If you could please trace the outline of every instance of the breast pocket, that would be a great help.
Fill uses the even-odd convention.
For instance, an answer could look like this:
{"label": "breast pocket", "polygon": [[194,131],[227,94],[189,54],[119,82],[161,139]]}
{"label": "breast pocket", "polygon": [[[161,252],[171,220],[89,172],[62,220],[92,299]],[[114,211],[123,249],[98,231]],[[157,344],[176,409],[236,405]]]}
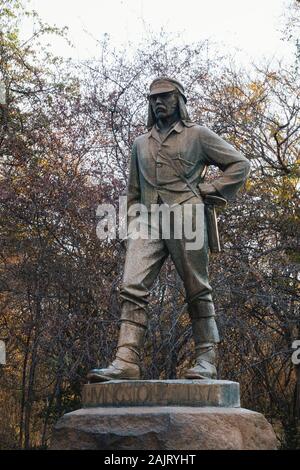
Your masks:
{"label": "breast pocket", "polygon": [[190,161],[183,157],[181,153],[178,153],[176,157],[173,159],[177,160],[181,167],[185,175],[188,176],[193,173],[194,168],[195,166],[195,162]]}

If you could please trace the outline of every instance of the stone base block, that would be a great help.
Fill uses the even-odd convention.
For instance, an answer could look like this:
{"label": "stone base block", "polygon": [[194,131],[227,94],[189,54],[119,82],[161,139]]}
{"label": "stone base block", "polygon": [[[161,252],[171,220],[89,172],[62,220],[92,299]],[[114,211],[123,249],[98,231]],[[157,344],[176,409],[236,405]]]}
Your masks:
{"label": "stone base block", "polygon": [[256,450],[277,449],[277,441],[272,427],[267,421],[262,414],[240,408],[177,406],[131,406],[129,407],[107,407],[85,408],[64,415],[56,424],[53,435],[51,449],[88,449],[121,450],[205,450],[209,449]]}
{"label": "stone base block", "polygon": [[225,380],[113,380],[108,382],[89,384],[84,385],[83,390],[83,407],[112,406],[186,406],[240,407],[240,396],[239,383]]}

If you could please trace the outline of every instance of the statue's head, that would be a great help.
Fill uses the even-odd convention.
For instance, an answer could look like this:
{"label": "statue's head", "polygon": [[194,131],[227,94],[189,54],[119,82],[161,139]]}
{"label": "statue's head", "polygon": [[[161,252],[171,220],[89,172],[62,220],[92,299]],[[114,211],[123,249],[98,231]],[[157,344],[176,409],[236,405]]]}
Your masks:
{"label": "statue's head", "polygon": [[149,101],[148,112],[148,118],[147,127],[150,128],[154,125],[157,120],[165,118],[176,113],[180,119],[190,121],[186,107],[186,98],[182,84],[176,80],[166,77],[160,77],[153,81],[150,86],[150,92],[148,96]]}

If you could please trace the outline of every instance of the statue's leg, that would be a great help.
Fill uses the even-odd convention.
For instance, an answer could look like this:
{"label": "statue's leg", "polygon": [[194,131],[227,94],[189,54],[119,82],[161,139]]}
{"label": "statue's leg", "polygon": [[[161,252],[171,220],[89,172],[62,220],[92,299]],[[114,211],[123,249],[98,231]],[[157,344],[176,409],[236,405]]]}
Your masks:
{"label": "statue's leg", "polygon": [[192,325],[192,329],[195,346],[196,363],[193,367],[185,371],[185,378],[192,379],[206,379],[204,378],[215,379],[217,376],[216,361],[216,345],[219,341],[219,336],[215,318],[214,307],[212,302],[204,302],[196,298],[194,301],[189,303],[189,312]]}
{"label": "statue's leg", "polygon": [[[212,290],[208,278],[208,243],[205,219],[203,217],[201,225],[196,226],[194,221],[194,227],[197,227],[197,232],[199,237],[199,231],[203,229],[203,243],[201,248],[195,250],[187,249],[187,243],[194,240],[188,240],[185,236],[181,239],[177,240],[172,238],[166,242],[170,253],[178,272],[184,283],[188,305],[188,309],[191,320],[193,336],[195,344],[196,362],[195,366],[185,372],[185,378],[193,379],[216,378],[217,374],[216,365],[216,345],[219,341],[219,336],[215,318],[215,312],[211,294]],[[197,199],[193,199],[189,202],[198,202]],[[192,217],[197,217],[194,212]]]}
{"label": "statue's leg", "polygon": [[140,379],[140,352],[144,342],[144,338],[147,327],[148,319],[147,311],[148,299],[151,288],[168,254],[166,246],[163,240],[139,239],[128,239],[123,279],[121,287],[120,295],[122,303],[121,314],[121,324],[117,349],[116,358],[108,368],[102,369],[95,369],[89,372],[88,379],[92,382],[99,382],[116,379]]}

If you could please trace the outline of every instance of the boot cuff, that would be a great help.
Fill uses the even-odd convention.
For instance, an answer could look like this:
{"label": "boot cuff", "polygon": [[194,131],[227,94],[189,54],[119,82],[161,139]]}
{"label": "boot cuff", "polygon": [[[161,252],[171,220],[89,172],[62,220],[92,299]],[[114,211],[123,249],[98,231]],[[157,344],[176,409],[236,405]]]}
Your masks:
{"label": "boot cuff", "polygon": [[213,317],[215,316],[215,312],[214,305],[212,302],[206,301],[195,301],[191,303],[190,303],[188,307],[189,313],[192,319],[206,318]]}
{"label": "boot cuff", "polygon": [[132,302],[126,301],[124,301],[122,305],[121,316],[121,320],[124,321],[124,320],[136,324],[145,328],[147,328],[148,320],[148,318],[147,313],[145,309]]}

